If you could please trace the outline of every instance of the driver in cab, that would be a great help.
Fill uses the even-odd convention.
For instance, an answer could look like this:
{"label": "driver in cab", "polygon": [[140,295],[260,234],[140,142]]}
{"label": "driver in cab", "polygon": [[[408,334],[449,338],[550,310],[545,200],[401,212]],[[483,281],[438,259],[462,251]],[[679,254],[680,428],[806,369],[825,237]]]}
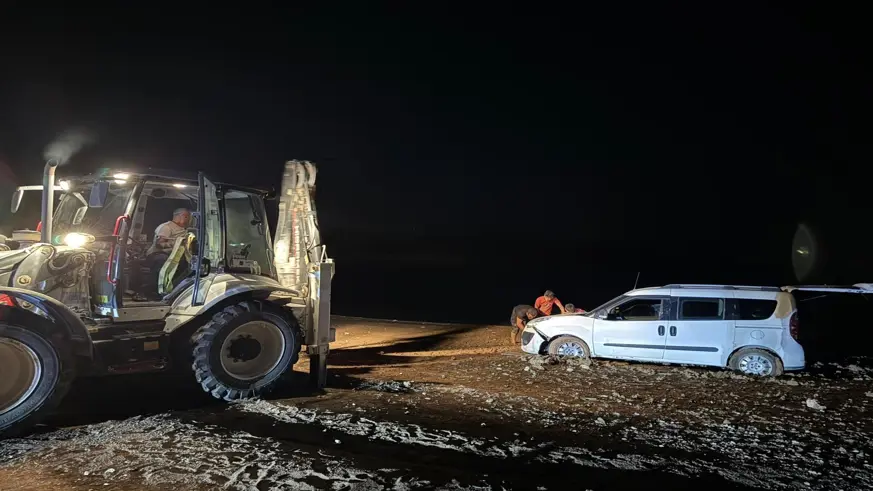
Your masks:
{"label": "driver in cab", "polygon": [[153,242],[146,255],[151,274],[152,281],[149,282],[156,290],[159,280],[160,270],[168,258],[177,238],[186,236],[188,232],[187,228],[191,221],[191,211],[185,208],[179,208],[174,211],[172,220],[161,224],[156,228]]}

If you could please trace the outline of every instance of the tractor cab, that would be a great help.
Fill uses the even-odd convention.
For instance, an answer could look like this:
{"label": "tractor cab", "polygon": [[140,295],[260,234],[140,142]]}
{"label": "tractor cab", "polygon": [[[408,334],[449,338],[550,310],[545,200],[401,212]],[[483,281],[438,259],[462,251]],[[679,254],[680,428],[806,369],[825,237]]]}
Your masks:
{"label": "tractor cab", "polygon": [[116,321],[162,319],[168,312],[167,308],[187,289],[191,289],[187,305],[194,307],[205,305],[212,282],[221,275],[244,274],[276,280],[277,274],[264,200],[270,195],[269,191],[225,184],[215,184],[201,173],[198,177],[106,170],[95,175],[63,178],[55,188],[58,201],[51,220],[49,243],[55,247],[84,249],[94,253],[94,262],[90,272],[91,311],[95,318],[110,318]]}

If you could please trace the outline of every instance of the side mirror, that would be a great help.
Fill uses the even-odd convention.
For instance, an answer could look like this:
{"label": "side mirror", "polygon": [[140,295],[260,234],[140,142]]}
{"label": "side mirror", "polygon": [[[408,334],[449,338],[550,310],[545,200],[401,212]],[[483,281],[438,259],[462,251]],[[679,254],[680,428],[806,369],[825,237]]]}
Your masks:
{"label": "side mirror", "polygon": [[11,213],[16,213],[20,206],[23,196],[23,190],[17,188],[12,195],[11,209]]}
{"label": "side mirror", "polygon": [[205,258],[200,258],[200,277],[204,277],[208,276],[211,272],[211,263],[209,259]]}
{"label": "side mirror", "polygon": [[92,187],[88,204],[90,208],[101,208],[105,205],[109,191],[109,187],[110,185],[108,181],[97,181]]}
{"label": "side mirror", "polygon": [[86,206],[82,206],[77,209],[72,221],[72,225],[76,226],[81,224],[89,208]]}

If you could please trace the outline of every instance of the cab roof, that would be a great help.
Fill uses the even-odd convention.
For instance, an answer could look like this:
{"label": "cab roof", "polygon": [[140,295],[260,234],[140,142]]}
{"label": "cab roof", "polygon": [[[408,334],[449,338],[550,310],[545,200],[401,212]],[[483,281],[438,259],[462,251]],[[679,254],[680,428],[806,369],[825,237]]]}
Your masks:
{"label": "cab roof", "polygon": [[[150,168],[143,170],[136,170],[103,168],[93,173],[80,176],[63,176],[63,179],[81,182],[93,182],[106,179],[118,179],[138,181],[143,180],[191,185],[196,187],[198,183],[198,176],[196,172],[191,172],[163,169]],[[219,181],[215,181],[216,185],[267,196],[275,194],[275,188],[264,188],[238,185]]]}

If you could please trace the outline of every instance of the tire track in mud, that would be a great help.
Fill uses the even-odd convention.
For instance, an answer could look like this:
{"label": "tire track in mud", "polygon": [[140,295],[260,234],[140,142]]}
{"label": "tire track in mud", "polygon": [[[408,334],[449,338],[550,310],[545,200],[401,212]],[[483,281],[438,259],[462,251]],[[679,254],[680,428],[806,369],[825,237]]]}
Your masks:
{"label": "tire track in mud", "polygon": [[448,430],[424,428],[418,425],[386,421],[376,421],[360,415],[330,413],[263,401],[256,401],[236,405],[227,411],[234,415],[230,417],[211,414],[205,422],[278,440],[297,448],[325,449],[331,456],[348,459],[364,469],[376,469],[387,465],[404,470],[404,477],[438,483],[450,476],[462,486],[482,487],[486,489],[562,489],[573,483],[570,487],[582,489],[649,489],[653,486],[669,489],[699,489],[701,485],[713,489],[753,489],[726,481],[715,474],[699,473],[692,479],[661,469],[670,465],[661,458],[646,458],[639,455],[619,454],[602,456],[586,449],[561,447],[553,442],[532,443],[495,437],[483,438]]}
{"label": "tire track in mud", "polygon": [[372,473],[360,470],[347,460],[328,456],[315,449],[306,450],[292,447],[275,440],[200,422],[185,413],[114,421],[73,429],[61,430],[25,439],[7,440],[0,450],[0,476],[8,466],[39,469],[68,484],[63,488],[109,486],[126,489],[235,489],[244,490],[267,489],[383,489],[397,483],[388,472]]}
{"label": "tire track in mud", "polygon": [[221,412],[181,412],[110,422],[6,441],[0,452],[0,475],[10,465],[46,472],[75,489],[97,486],[126,489],[155,488],[268,490],[295,489],[460,489],[477,490],[502,489],[560,489],[568,487],[583,489],[650,489],[652,485],[672,489],[698,489],[702,482],[718,489],[740,489],[716,478],[692,480],[662,472],[628,472],[581,449],[561,449],[552,444],[501,443],[498,438],[478,438],[447,430],[435,430],[389,421],[378,422],[357,415],[308,410],[293,411],[294,417],[280,416],[291,407],[260,401],[233,406]]}

